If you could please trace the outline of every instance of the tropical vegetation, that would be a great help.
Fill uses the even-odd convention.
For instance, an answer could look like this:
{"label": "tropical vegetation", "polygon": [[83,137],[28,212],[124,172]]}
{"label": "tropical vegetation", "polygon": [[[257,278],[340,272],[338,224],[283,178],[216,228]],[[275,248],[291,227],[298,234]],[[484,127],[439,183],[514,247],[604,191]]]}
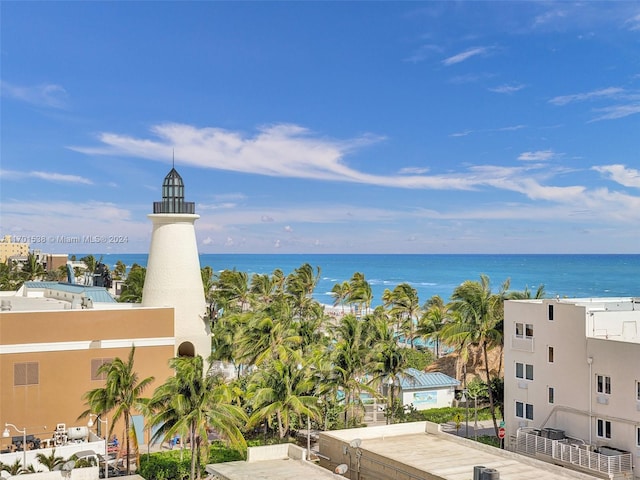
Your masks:
{"label": "tropical vegetation", "polygon": [[[321,429],[362,425],[366,400],[374,398],[387,405],[386,418],[389,423],[418,419],[434,419],[440,423],[449,421],[460,411],[452,410],[418,412],[399,401],[400,378],[410,366],[419,370],[453,350],[457,363],[456,376],[466,388],[469,397],[489,406],[478,413],[493,419],[495,430],[502,407],[501,366],[490,366],[489,352],[503,348],[504,299],[542,297],[545,289],[512,291],[508,279],[495,291],[485,274],[477,280],[467,280],[454,289],[448,302],[436,295],[422,302],[413,286],[405,282],[383,292],[380,305],[373,308],[372,289],[364,274],[356,271],[349,280],[336,283],[331,291],[336,309],[330,312],[313,297],[322,271],[305,263],[287,275],[278,268],[269,274],[249,274],[230,269],[218,273],[206,266],[201,272],[212,336],[211,358],[177,357],[170,362],[175,374],[143,399],[142,395],[154,379],[139,379],[134,368],[134,348],[126,361],[118,358],[101,366],[98,373],[106,375],[105,386],[87,392],[84,398],[88,408],[82,415],[110,415],[111,432],[119,419],[125,424],[127,471],[131,452],[137,452],[137,441],[131,418],[134,413],[143,414],[155,440],[166,441],[178,435],[189,445],[190,461],[171,474],[166,464],[154,460],[155,478],[174,475],[197,480],[210,456],[212,432],[241,455],[252,440],[281,442],[308,425]],[[119,301],[140,302],[146,269],[134,264],[127,274],[123,263],[113,271],[125,279]],[[235,367],[234,379],[224,379],[217,368],[223,363]],[[470,364],[477,379],[467,382],[465,369]],[[5,269],[0,269],[0,281],[5,281]]]}

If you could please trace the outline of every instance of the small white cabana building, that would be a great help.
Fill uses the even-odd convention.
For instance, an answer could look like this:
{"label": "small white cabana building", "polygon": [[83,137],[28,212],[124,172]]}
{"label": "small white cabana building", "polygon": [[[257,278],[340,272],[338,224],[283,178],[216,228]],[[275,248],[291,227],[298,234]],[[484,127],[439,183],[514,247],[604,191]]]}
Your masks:
{"label": "small white cabana building", "polygon": [[455,396],[455,389],[460,385],[459,381],[443,373],[437,372],[432,372],[428,373],[412,368],[408,368],[403,374],[399,375],[399,381],[400,393],[403,405],[412,405],[417,410],[423,410],[431,408],[452,407]]}

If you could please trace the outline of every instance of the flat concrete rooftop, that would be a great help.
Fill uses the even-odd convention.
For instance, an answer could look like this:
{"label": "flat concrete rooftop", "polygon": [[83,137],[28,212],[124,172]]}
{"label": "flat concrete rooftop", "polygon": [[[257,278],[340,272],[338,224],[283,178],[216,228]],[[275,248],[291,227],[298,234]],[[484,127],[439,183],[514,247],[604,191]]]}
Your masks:
{"label": "flat concrete rooftop", "polygon": [[[437,480],[470,480],[473,476],[474,466],[482,466],[495,469],[499,472],[501,480],[538,480],[543,478],[592,480],[598,477],[554,465],[521,455],[441,432],[438,425],[427,422],[415,422],[415,423],[363,428],[320,433],[320,443],[321,463],[330,468],[339,463],[350,464],[350,472],[357,468],[357,449],[349,444],[356,439],[360,439],[360,479],[388,479],[397,478],[402,473],[402,478],[409,478]],[[344,477],[356,479],[347,473]]]}
{"label": "flat concrete rooftop", "polygon": [[[366,480],[414,479],[419,480],[470,480],[473,476],[474,466],[482,466],[498,470],[501,480],[526,480],[555,479],[594,480],[598,477],[560,467],[525,456],[492,447],[442,432],[438,425],[427,422],[414,423],[321,432],[319,442],[321,467],[306,461],[306,450],[291,444],[249,448],[247,461],[239,461],[208,465],[205,470],[214,478],[224,480],[316,480],[344,478]],[[349,467],[347,472],[341,476],[334,474],[335,467],[343,463]],[[355,439],[360,439],[359,447],[352,446]]]}
{"label": "flat concrete rooftop", "polygon": [[282,444],[262,447],[252,447],[248,449],[247,461],[238,461],[207,465],[206,470],[213,478],[225,480],[265,480],[270,479],[277,480],[324,480],[331,479],[336,480],[336,475],[332,472],[306,460],[306,450],[291,444]]}

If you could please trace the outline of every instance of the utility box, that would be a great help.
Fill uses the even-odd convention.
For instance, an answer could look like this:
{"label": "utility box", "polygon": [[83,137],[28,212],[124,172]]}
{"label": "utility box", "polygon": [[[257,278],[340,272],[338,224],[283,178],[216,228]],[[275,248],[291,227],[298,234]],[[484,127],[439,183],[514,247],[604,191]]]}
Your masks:
{"label": "utility box", "polygon": [[484,466],[474,466],[473,480],[499,480],[500,476],[498,471],[492,468],[488,468]]}
{"label": "utility box", "polygon": [[481,478],[481,480],[499,480],[500,476],[499,472],[495,469],[491,468],[485,468],[482,473]]}

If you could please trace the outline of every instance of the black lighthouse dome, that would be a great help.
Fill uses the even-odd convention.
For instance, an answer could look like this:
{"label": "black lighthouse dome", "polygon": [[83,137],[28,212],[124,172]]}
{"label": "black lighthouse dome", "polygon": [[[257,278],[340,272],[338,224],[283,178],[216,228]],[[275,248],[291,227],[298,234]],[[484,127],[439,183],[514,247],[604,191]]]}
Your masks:
{"label": "black lighthouse dome", "polygon": [[180,174],[173,167],[163,181],[162,192],[162,202],[154,202],[153,209],[153,214],[164,213],[195,214],[195,202],[184,202],[184,183]]}

